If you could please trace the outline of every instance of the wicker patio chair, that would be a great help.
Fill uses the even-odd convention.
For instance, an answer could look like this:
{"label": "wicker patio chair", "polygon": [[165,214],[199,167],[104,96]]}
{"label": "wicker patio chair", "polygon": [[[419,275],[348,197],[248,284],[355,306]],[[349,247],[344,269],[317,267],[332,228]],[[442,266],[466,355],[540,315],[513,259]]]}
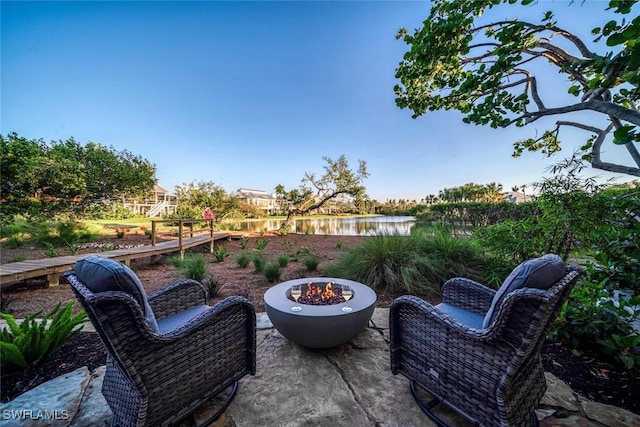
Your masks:
{"label": "wicker patio chair", "polygon": [[243,297],[229,297],[211,307],[206,305],[205,290],[199,282],[192,280],[181,280],[171,284],[147,297],[139,280],[129,268],[117,261],[96,256],[88,256],[78,261],[66,277],[99,335],[108,352],[102,392],[114,415],[110,424],[123,427],[170,425],[190,415],[193,411],[213,397],[223,392],[230,395],[223,406],[206,424],[210,424],[218,418],[231,402],[237,390],[238,380],[248,374],[256,374],[256,316],[252,304]]}
{"label": "wicker patio chair", "polygon": [[[580,270],[574,267],[567,267],[557,255],[549,254],[543,257],[529,260],[516,267],[497,292],[469,279],[455,278],[446,282],[442,290],[442,303],[434,306],[414,296],[403,296],[395,300],[390,310],[390,353],[392,374],[401,374],[409,379],[412,396],[430,419],[440,426],[446,425],[431,410],[440,403],[444,403],[471,422],[485,426],[515,426],[538,425],[534,412],[546,390],[546,383],[539,351],[549,328],[580,274]],[[433,396],[433,400],[425,402],[419,397],[417,385]]]}

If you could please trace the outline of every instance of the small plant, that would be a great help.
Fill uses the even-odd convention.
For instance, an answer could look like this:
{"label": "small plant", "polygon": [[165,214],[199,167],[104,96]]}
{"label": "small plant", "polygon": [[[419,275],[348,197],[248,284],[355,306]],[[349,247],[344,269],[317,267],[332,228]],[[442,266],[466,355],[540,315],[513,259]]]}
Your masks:
{"label": "small plant", "polygon": [[260,252],[264,250],[264,248],[268,245],[269,241],[269,239],[265,238],[259,238],[261,239],[257,239],[255,243],[255,249]]}
{"label": "small plant", "polygon": [[11,294],[2,293],[1,295],[0,293],[0,312],[4,313],[8,313],[10,312],[9,305],[16,300],[16,299],[15,295]]}
{"label": "small plant", "polygon": [[264,271],[263,271],[266,278],[270,283],[273,283],[279,280],[281,275],[281,270],[280,266],[276,263],[269,263],[264,266]]}
{"label": "small plant", "polygon": [[116,228],[116,235],[118,239],[121,239],[125,237],[125,229],[121,228]]}
{"label": "small plant", "polygon": [[67,243],[67,245],[70,251],[71,255],[75,255],[77,254],[80,247],[80,243],[76,242],[69,242],[71,243]]}
{"label": "small plant", "polygon": [[264,269],[266,262],[265,258],[260,254],[256,254],[253,258],[253,260],[254,268],[256,273],[262,273]]}
{"label": "small plant", "polygon": [[610,337],[602,340],[598,340],[597,342],[602,345],[602,351],[607,354],[616,362],[625,367],[625,369],[630,370],[635,366],[640,366],[640,355],[635,354],[633,349],[640,345],[640,335],[631,335],[623,336],[615,334]]}
{"label": "small plant", "polygon": [[306,267],[308,271],[315,271],[317,268],[319,264],[319,259],[317,256],[313,255],[309,255],[304,258],[303,262]]}
{"label": "small plant", "polygon": [[285,238],[282,243],[287,249],[291,249],[293,245],[293,243],[289,240]]}
{"label": "small plant", "polygon": [[343,242],[341,241],[337,241],[336,243],[336,247],[337,249],[341,249],[343,245]]}
{"label": "small plant", "polygon": [[248,245],[248,240],[246,236],[242,236],[239,241],[239,245],[241,249],[246,249]]}
{"label": "small plant", "polygon": [[46,356],[53,353],[80,331],[86,319],[86,315],[84,311],[72,316],[74,302],[70,301],[61,311],[59,302],[44,318],[41,323],[35,319],[41,314],[41,310],[25,317],[24,321],[19,326],[13,316],[0,312],[0,317],[7,322],[8,328],[0,329],[0,365],[3,369],[16,370],[26,368],[31,365],[36,365]]}
{"label": "small plant", "polygon": [[229,255],[229,253],[227,247],[222,245],[216,245],[214,248],[214,254],[217,262],[223,262]]}
{"label": "small plant", "polygon": [[215,277],[211,276],[208,276],[204,279],[203,284],[207,291],[207,296],[210,300],[211,299],[215,298],[218,294],[221,288],[221,286],[219,282]]}
{"label": "small plant", "polygon": [[205,258],[203,254],[190,254],[185,256],[181,263],[180,270],[182,271],[186,278],[191,279],[202,282],[207,272]]}
{"label": "small plant", "polygon": [[236,261],[238,265],[242,268],[246,268],[249,264],[251,262],[251,258],[248,253],[241,252],[243,253],[239,253],[236,257]]}
{"label": "small plant", "polygon": [[291,258],[293,259],[291,260],[297,261],[301,258],[314,255],[312,250],[308,247],[304,246],[300,248],[295,247],[297,248],[296,249],[293,254]]}
{"label": "small plant", "polygon": [[282,253],[278,255],[277,260],[278,265],[282,268],[283,268],[287,267],[289,260],[289,258],[287,254],[284,254]]}
{"label": "small plant", "polygon": [[27,260],[27,256],[25,254],[21,254],[12,258],[9,262],[19,262]]}
{"label": "small plant", "polygon": [[181,268],[183,264],[183,260],[180,256],[176,255],[174,255],[168,257],[169,264],[178,269],[180,269]]}
{"label": "small plant", "polygon": [[46,249],[45,254],[49,257],[57,257],[59,256],[57,251],[55,247],[52,243],[48,242],[44,242]]}

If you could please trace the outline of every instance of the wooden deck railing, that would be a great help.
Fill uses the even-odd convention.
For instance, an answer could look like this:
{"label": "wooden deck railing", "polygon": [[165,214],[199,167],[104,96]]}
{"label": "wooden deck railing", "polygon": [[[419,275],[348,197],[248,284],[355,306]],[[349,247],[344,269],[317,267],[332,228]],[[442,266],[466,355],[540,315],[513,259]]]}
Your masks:
{"label": "wooden deck railing", "polygon": [[[185,248],[184,249],[183,238],[186,236],[193,238],[195,234],[202,234],[207,233],[211,239],[210,244],[210,252],[213,253],[214,245],[214,219],[187,219],[170,219],[152,220],[152,227],[151,242],[152,246],[156,245],[158,236],[173,238],[176,233],[160,233],[159,224],[169,224],[170,227],[176,227],[176,222],[178,230],[177,234],[181,257],[183,257]],[[205,223],[207,224],[206,228],[194,229],[194,223]]]}

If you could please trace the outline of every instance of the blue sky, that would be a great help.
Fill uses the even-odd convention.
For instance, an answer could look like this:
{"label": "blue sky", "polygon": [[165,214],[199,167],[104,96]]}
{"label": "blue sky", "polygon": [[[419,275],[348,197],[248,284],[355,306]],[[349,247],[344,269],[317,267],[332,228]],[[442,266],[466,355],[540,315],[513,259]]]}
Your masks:
{"label": "blue sky", "polygon": [[[540,181],[546,167],[568,155],[588,137],[588,133],[563,131],[565,145],[562,155],[549,159],[538,153],[527,153],[517,160],[511,157],[513,141],[542,133],[553,120],[520,129],[494,129],[463,124],[460,112],[434,112],[413,120],[410,111],[397,108],[394,101],[395,70],[407,46],[394,38],[400,26],[414,31],[428,15],[428,1],[271,2],[1,2],[1,134],[15,131],[21,136],[49,141],[73,137],[81,143],[92,141],[140,155],[156,165],[158,182],[172,192],[174,186],[195,181],[212,181],[230,192],[242,187],[272,191],[279,183],[290,189],[298,186],[305,171],[323,173],[323,155],[335,159],[343,153],[355,169],[359,159],[367,161],[370,177],[365,183],[371,199],[414,199],[469,182],[503,184],[505,188]],[[590,29],[602,23],[606,2],[541,1],[531,7],[501,7],[496,17],[539,16],[546,10],[554,10],[559,24],[591,41]],[[543,91],[553,97],[566,92],[566,81],[552,69],[542,70],[550,81]],[[624,162],[624,154],[609,143],[606,155],[610,160]],[[611,176],[595,170],[590,175]],[[591,123],[603,123],[593,115]]]}

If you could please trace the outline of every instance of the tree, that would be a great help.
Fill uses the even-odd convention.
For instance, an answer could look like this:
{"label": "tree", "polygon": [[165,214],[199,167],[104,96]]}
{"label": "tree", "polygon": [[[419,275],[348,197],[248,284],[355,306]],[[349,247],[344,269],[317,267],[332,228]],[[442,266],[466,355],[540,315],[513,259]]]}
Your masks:
{"label": "tree", "polygon": [[362,183],[369,175],[366,168],[366,161],[359,160],[359,166],[357,171],[352,171],[344,155],[342,155],[336,160],[323,156],[323,160],[327,163],[324,167],[325,171],[324,175],[318,179],[314,173],[306,172],[298,189],[286,190],[283,185],[276,186],[275,190],[278,197],[284,201],[287,217],[279,229],[284,234],[289,228],[294,216],[305,214],[322,207],[325,203],[342,195],[346,195],[356,198],[365,196],[365,188]]}
{"label": "tree", "polygon": [[184,183],[175,187],[175,193],[180,201],[177,211],[177,216],[183,218],[201,218],[205,209],[210,208],[218,220],[230,217],[236,217],[241,214],[239,200],[226,192],[221,186],[209,181],[196,181],[189,183]]}
{"label": "tree", "polygon": [[[585,42],[571,32],[557,25],[551,12],[546,12],[540,23],[512,19],[484,22],[480,20],[484,12],[502,3],[515,3],[517,0],[435,0],[423,27],[410,35],[404,28],[396,35],[410,46],[395,73],[401,84],[395,85],[396,103],[400,108],[410,108],[415,119],[428,112],[443,109],[455,109],[465,114],[463,122],[502,128],[513,125],[521,127],[545,117],[566,116],[573,112],[588,111],[600,114],[610,122],[604,128],[576,121],[558,120],[554,128],[544,132],[542,136],[518,141],[514,145],[514,157],[519,156],[524,150],[541,151],[549,155],[560,150],[559,130],[568,126],[591,132],[592,136],[583,147],[584,157],[594,168],[631,175],[640,176],[640,156],[637,145],[640,141],[640,112],[638,106],[640,95],[640,16],[619,22],[612,20],[592,30],[596,44],[606,40],[606,46],[600,54],[590,51]],[[534,63],[546,61],[556,67],[568,82],[567,92],[574,97],[567,105],[550,106],[545,103],[539,90]],[[605,162],[601,158],[602,145],[612,133],[614,143],[624,145],[636,166],[629,166]],[[624,15],[629,14],[637,1],[610,0],[608,10]],[[520,0],[524,6],[533,0]]]}
{"label": "tree", "polygon": [[113,147],[107,148],[99,144],[91,142],[84,146],[76,142],[73,138],[48,144],[41,140],[29,140],[13,132],[4,136],[0,135],[0,167],[2,171],[2,178],[0,182],[0,211],[5,221],[16,214],[31,216],[54,216],[61,213],[77,212],[96,202],[113,201],[125,196],[134,196],[150,191],[156,182],[154,165],[146,160],[127,151],[116,151]]}

